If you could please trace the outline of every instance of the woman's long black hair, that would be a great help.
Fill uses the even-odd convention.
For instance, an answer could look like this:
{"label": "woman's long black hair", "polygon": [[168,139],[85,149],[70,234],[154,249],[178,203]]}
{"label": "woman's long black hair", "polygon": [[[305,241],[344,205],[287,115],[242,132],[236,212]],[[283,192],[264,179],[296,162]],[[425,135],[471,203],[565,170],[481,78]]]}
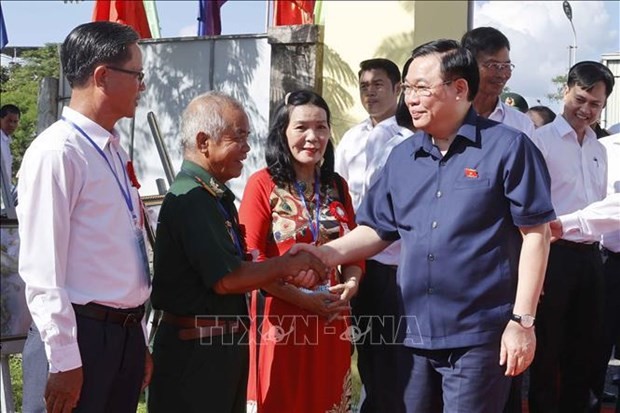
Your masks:
{"label": "woman's long black hair", "polygon": [[[328,124],[331,129],[331,115],[328,105],[320,95],[310,90],[298,90],[288,94],[282,103],[276,108],[273,121],[269,131],[265,155],[268,170],[274,181],[279,186],[284,186],[294,184],[296,180],[295,171],[293,167],[293,157],[288,144],[286,133],[290,120],[290,113],[294,107],[308,104],[316,106],[325,110]],[[327,143],[320,171],[320,181],[322,186],[329,185],[334,181],[334,148],[330,138]]]}

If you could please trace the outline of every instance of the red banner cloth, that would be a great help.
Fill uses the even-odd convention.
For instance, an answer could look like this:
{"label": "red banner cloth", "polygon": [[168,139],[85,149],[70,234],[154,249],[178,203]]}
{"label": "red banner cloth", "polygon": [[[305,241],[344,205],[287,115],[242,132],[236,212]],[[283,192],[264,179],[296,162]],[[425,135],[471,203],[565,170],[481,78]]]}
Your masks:
{"label": "red banner cloth", "polygon": [[309,24],[314,24],[314,12],[315,0],[274,0],[274,26],[290,25]]}
{"label": "red banner cloth", "polygon": [[140,36],[140,38],[152,38],[147,17],[144,7],[143,1],[121,0],[96,0],[92,17],[92,21],[109,21],[123,24],[131,26]]}

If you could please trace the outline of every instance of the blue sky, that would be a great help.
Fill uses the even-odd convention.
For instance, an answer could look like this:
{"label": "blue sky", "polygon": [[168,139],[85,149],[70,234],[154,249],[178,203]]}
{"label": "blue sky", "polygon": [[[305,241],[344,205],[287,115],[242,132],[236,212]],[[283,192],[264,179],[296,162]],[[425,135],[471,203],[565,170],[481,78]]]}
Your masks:
{"label": "blue sky", "polygon": [[[560,105],[546,100],[545,95],[554,89],[549,79],[568,72],[568,47],[573,41],[573,34],[568,20],[564,14],[561,0],[549,1],[475,1],[474,26],[493,26],[502,31],[511,41],[511,57],[517,68],[508,84],[510,89],[523,95],[532,107],[538,100],[557,111]],[[61,0],[35,1],[2,0],[2,7],[9,38],[9,46],[40,46],[48,42],[61,43],[73,27],[90,20],[94,5],[92,1],[65,3]],[[620,52],[620,1],[572,1],[573,21],[577,35],[576,61],[587,60],[600,61],[602,53]],[[222,8],[222,34],[265,33],[266,1],[228,0]],[[196,36],[198,0],[178,1],[168,1],[156,0],[162,37]]]}
{"label": "blue sky", "polygon": [[[2,0],[2,9],[9,38],[8,46],[41,46],[46,43],[61,43],[74,26],[90,21],[94,6],[94,1],[84,1],[69,3],[65,3],[61,0],[31,1]],[[222,18],[222,34],[237,34],[260,33],[265,32],[266,1],[248,1],[230,0],[221,8]],[[176,37],[190,33],[196,35],[197,27],[198,1],[168,1],[156,0],[162,37]]]}

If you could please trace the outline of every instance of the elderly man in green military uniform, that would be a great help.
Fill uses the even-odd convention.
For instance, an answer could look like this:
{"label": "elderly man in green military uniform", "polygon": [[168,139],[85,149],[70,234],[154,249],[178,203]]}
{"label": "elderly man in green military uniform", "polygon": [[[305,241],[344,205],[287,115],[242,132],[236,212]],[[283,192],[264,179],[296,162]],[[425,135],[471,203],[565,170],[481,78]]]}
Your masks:
{"label": "elderly man in green military uniform", "polygon": [[227,181],[240,175],[244,161],[250,149],[248,143],[249,127],[248,118],[239,102],[218,92],[208,92],[191,101],[182,117],[182,142],[184,150],[184,162],[161,207],[154,254],[154,278],[151,298],[154,308],[163,310],[163,316],[155,336],[153,353],[154,373],[150,388],[148,405],[150,412],[245,412],[248,365],[246,292],[279,279],[303,286],[313,286],[326,271],[322,263],[309,254],[286,255],[258,263],[244,261],[245,248],[232,193],[225,185]]}

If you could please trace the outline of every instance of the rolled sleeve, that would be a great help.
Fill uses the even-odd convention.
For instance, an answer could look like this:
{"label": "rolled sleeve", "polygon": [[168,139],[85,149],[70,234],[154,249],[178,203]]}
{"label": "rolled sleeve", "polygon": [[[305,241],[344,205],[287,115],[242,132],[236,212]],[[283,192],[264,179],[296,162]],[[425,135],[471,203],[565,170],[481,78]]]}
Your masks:
{"label": "rolled sleeve", "polygon": [[559,218],[562,224],[564,234],[577,233],[581,233],[579,217],[577,213],[567,214],[569,215],[560,216]]}

